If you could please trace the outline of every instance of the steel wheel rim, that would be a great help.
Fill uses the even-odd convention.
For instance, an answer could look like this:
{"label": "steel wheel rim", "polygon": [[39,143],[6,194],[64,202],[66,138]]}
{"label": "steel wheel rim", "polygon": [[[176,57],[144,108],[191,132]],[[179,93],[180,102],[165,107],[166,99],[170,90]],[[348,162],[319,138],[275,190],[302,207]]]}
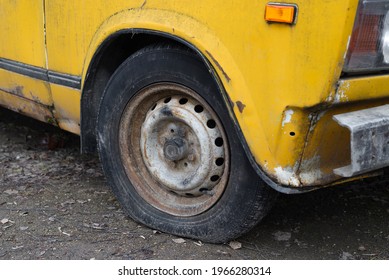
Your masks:
{"label": "steel wheel rim", "polygon": [[229,152],[227,138],[219,118],[209,105],[194,91],[184,86],[171,83],[159,83],[147,87],[138,92],[130,101],[123,112],[119,126],[119,145],[121,157],[126,174],[140,197],[157,209],[175,216],[194,216],[204,212],[211,208],[221,197],[228,181],[229,165]]}

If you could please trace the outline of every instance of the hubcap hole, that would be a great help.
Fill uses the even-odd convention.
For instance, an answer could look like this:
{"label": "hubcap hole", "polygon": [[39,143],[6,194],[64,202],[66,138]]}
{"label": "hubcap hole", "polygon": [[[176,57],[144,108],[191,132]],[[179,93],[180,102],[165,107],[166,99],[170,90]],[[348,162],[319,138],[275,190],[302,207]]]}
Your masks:
{"label": "hubcap hole", "polygon": [[219,137],[215,139],[215,145],[218,147],[222,147],[223,145],[223,139],[220,137]]}
{"label": "hubcap hole", "polygon": [[208,128],[212,129],[216,127],[216,122],[212,119],[210,120],[208,120],[207,123]]}
{"label": "hubcap hole", "polygon": [[224,163],[224,158],[217,158],[215,162],[217,166],[222,166]]}
{"label": "hubcap hole", "polygon": [[171,97],[169,97],[165,99],[164,102],[165,103],[169,103],[171,101]]}
{"label": "hubcap hole", "polygon": [[194,108],[195,112],[199,113],[203,112],[204,109],[203,106],[199,105],[196,105]]}
{"label": "hubcap hole", "polygon": [[152,111],[156,108],[157,104],[154,104],[152,108],[151,107],[151,111]]}
{"label": "hubcap hole", "polygon": [[214,175],[209,179],[213,182],[214,182],[218,181],[220,177],[218,175]]}
{"label": "hubcap hole", "polygon": [[181,98],[179,101],[180,104],[183,105],[187,103],[188,101],[188,99],[186,98]]}

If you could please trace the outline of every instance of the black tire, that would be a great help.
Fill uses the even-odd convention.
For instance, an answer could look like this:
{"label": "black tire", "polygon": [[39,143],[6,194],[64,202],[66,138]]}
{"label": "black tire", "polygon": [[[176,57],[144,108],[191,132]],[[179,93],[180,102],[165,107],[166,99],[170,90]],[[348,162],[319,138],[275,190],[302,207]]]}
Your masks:
{"label": "black tire", "polygon": [[[233,239],[248,231],[266,215],[276,197],[276,192],[264,184],[253,169],[240,142],[216,83],[205,66],[196,55],[188,50],[168,46],[156,45],[142,49],[127,59],[114,73],[107,86],[100,104],[97,126],[97,133],[99,152],[105,174],[114,193],[130,217],[139,222],[157,230],[175,235],[197,239],[207,242],[220,243]],[[189,189],[184,184],[176,187],[168,180],[179,180],[185,169],[180,165],[184,160],[187,165],[188,154],[193,153],[195,160],[193,170],[203,168],[201,176],[213,175],[211,180]],[[175,138],[168,139],[153,133],[162,133],[153,128],[146,119],[158,120],[157,124],[165,129],[170,123],[170,119],[177,129],[184,129],[183,133],[174,132]],[[202,141],[213,141],[215,137],[222,138],[222,148],[209,146],[213,151],[210,157],[196,161],[200,156],[196,152],[203,152]],[[187,123],[192,116],[216,119],[207,126],[212,133],[197,135],[194,129],[203,121],[195,119],[193,127]],[[178,114],[173,116],[168,114],[177,109],[189,115],[181,121]],[[191,110],[196,102],[200,104],[206,115]],[[173,159],[168,157],[170,145],[174,145]],[[171,170],[173,168],[171,178],[160,170]],[[155,152],[147,150],[151,144],[156,146]],[[211,163],[207,165],[201,161],[210,159]],[[217,166],[211,165],[214,159],[218,160]],[[178,143],[184,141],[186,146],[182,148]],[[151,166],[154,162],[160,164],[158,168]],[[160,139],[166,139],[162,147]],[[188,149],[189,142],[194,148]]]}

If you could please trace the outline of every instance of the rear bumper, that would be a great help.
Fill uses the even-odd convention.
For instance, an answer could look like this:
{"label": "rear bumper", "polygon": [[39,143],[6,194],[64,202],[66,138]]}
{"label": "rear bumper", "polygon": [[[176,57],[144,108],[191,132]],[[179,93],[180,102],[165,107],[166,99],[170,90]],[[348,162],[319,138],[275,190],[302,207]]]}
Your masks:
{"label": "rear bumper", "polygon": [[337,115],[333,116],[333,118],[338,124],[349,129],[350,133],[350,152],[351,164],[340,168],[334,169],[334,173],[342,177],[350,177],[385,167],[389,165],[389,104],[381,106]]}

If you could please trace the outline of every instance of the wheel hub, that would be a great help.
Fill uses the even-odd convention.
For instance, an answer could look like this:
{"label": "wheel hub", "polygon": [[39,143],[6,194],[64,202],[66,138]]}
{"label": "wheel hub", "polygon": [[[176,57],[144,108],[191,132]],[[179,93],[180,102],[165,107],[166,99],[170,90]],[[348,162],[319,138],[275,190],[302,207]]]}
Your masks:
{"label": "wheel hub", "polygon": [[184,139],[180,137],[175,137],[177,138],[170,139],[165,142],[163,150],[164,151],[164,155],[167,160],[174,161],[178,161],[183,159],[187,156],[188,152],[188,148],[187,141]]}
{"label": "wheel hub", "polygon": [[156,104],[155,108],[149,111],[142,126],[141,140],[142,154],[146,166],[154,178],[170,191],[187,196],[197,196],[202,195],[204,191],[211,191],[223,174],[224,167],[215,164],[216,158],[224,158],[224,149],[216,146],[214,141],[222,136],[218,127],[209,128],[206,123],[214,118],[208,112],[203,110],[200,114],[193,109],[196,105],[195,101],[187,98],[183,101],[181,96],[177,95],[159,100]]}

